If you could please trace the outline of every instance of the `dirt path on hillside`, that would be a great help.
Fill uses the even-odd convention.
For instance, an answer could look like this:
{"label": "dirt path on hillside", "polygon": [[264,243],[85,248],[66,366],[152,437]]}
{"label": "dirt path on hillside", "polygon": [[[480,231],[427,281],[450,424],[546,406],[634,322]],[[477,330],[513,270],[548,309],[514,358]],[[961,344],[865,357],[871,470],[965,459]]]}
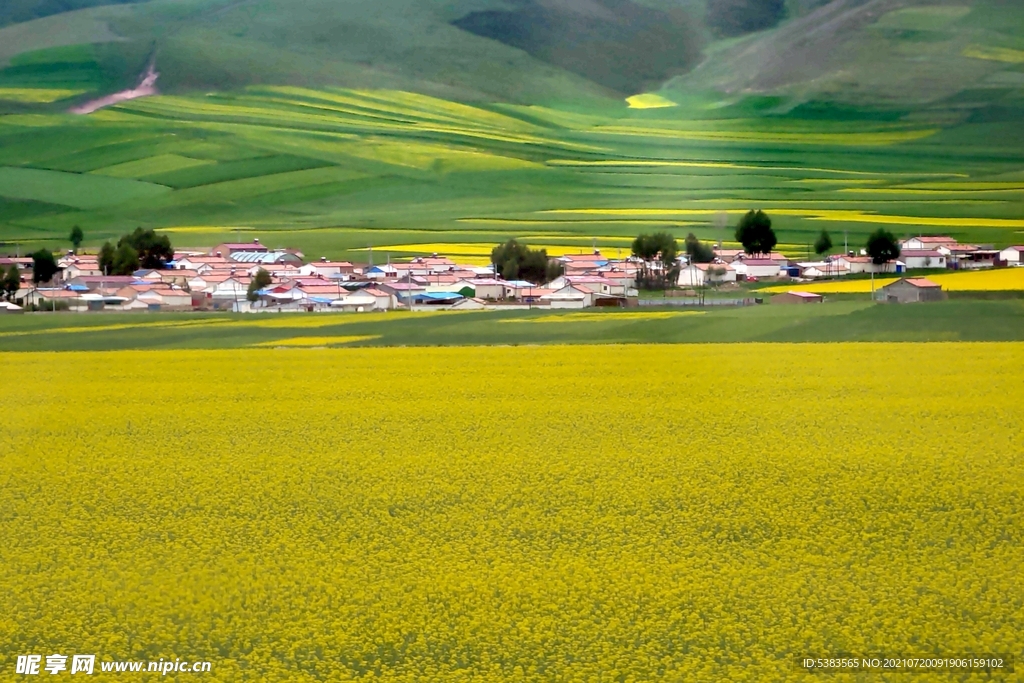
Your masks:
{"label": "dirt path on hillside", "polygon": [[155,62],[151,62],[139,83],[135,88],[118,92],[107,96],[90,101],[70,109],[70,113],[82,115],[90,114],[103,108],[127,101],[159,94],[155,84],[160,75],[155,69]]}

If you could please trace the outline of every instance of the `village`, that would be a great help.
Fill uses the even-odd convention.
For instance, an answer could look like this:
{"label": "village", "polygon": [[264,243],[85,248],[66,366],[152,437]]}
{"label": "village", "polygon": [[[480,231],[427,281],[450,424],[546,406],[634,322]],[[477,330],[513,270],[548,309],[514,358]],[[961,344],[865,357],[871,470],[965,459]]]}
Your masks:
{"label": "village", "polygon": [[[467,265],[439,254],[380,264],[307,259],[296,249],[270,249],[259,241],[220,244],[208,249],[178,249],[163,269],[139,269],[128,276],[102,273],[97,255],[68,253],[57,260],[58,272],[48,283],[33,284],[31,258],[0,258],[0,271],[16,265],[21,279],[16,292],[0,305],[2,311],[227,311],[247,313],[274,312],[365,312],[394,310],[571,309],[636,306],[643,304],[711,304],[702,294],[712,287],[716,293],[742,292],[740,284],[767,280],[775,283],[802,282],[867,274],[904,275],[911,271],[938,271],[1020,266],[1024,260],[1024,245],[1000,250],[962,243],[948,236],[921,236],[902,240],[899,259],[876,265],[869,256],[850,252],[813,261],[797,261],[777,252],[750,256],[740,249],[714,249],[711,263],[696,263],[681,254],[672,277],[673,289],[661,300],[643,300],[638,289],[638,273],[645,265],[635,258],[608,258],[597,249],[556,257],[558,276],[542,285],[522,280],[507,280],[496,275],[493,265]],[[923,301],[943,298],[941,287],[923,277],[904,277],[875,297],[883,301]],[[771,303],[812,303],[824,300],[821,295],[792,291],[771,296]],[[763,303],[749,296],[730,300],[736,303]]]}

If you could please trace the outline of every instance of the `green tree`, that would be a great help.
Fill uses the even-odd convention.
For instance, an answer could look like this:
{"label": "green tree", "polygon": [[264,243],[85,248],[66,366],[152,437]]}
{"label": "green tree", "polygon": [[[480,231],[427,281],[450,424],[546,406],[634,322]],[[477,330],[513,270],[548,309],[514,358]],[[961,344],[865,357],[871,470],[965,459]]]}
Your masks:
{"label": "green tree", "polygon": [[272,278],[269,272],[261,268],[259,268],[248,287],[247,294],[247,300],[251,302],[256,302],[259,298],[258,291],[272,285]]}
{"label": "green tree", "polygon": [[130,275],[140,268],[140,263],[138,254],[131,244],[125,242],[121,242],[113,254],[112,266],[110,269],[110,274],[115,275]]}
{"label": "green tree", "polygon": [[523,280],[536,284],[543,284],[556,278],[562,273],[563,269],[561,264],[549,258],[545,249],[535,250],[511,238],[509,241],[492,249],[491,261],[494,265],[496,274],[507,280]]}
{"label": "green tree", "polygon": [[107,241],[101,247],[98,257],[98,266],[101,272],[105,274],[112,274],[114,265],[114,260],[115,248],[111,242]]}
{"label": "green tree", "polygon": [[160,269],[166,267],[166,262],[173,259],[174,253],[171,243],[167,235],[158,235],[151,229],[138,228],[131,233],[123,236],[118,243],[119,248],[124,244],[128,244],[135,250],[140,267],[148,269]]}
{"label": "green tree", "polygon": [[758,254],[770,254],[777,244],[777,238],[773,229],[770,217],[761,210],[751,210],[741,218],[735,233],[736,240],[742,244],[745,252],[749,255]]}
{"label": "green tree", "polygon": [[881,265],[897,259],[900,255],[901,251],[898,242],[893,234],[883,228],[880,228],[869,236],[866,247],[867,252],[875,265]]}
{"label": "green tree", "polygon": [[13,301],[16,294],[20,287],[20,273],[16,264],[12,264],[9,270],[7,271],[2,280],[2,289],[9,301]]}
{"label": "green tree", "polygon": [[38,286],[41,283],[49,282],[60,270],[52,253],[44,248],[30,255],[33,260],[33,283]]}
{"label": "green tree", "polygon": [[822,230],[814,245],[815,253],[821,256],[825,255],[833,248],[833,243],[827,230]]}
{"label": "green tree", "polygon": [[81,228],[77,225],[75,225],[70,232],[69,239],[71,242],[75,251],[79,249],[84,238],[84,234]]}
{"label": "green tree", "polygon": [[689,233],[685,239],[684,244],[685,251],[689,259],[693,263],[711,263],[714,258],[714,252],[712,247],[708,244],[701,242],[693,233]]}
{"label": "green tree", "polygon": [[678,273],[678,264],[677,260],[679,252],[678,245],[675,238],[671,234],[663,232],[651,235],[641,234],[632,242],[632,255],[640,261],[640,271],[637,278],[639,286],[648,289],[659,288],[663,289],[676,280]]}

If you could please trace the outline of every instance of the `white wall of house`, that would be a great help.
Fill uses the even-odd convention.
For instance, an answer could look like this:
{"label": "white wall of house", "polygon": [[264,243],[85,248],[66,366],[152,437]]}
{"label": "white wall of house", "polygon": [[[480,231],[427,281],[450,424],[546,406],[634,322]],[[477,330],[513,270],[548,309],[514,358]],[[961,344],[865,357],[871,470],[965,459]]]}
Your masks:
{"label": "white wall of house", "polygon": [[[695,265],[691,264],[680,269],[677,284],[682,287],[698,287],[703,285],[705,278],[705,273]],[[735,280],[735,271],[732,272]]]}
{"label": "white wall of house", "polygon": [[1024,260],[1024,246],[1011,246],[1001,251],[999,255],[999,259],[1006,262],[1016,264],[1021,264]]}
{"label": "white wall of house", "polygon": [[762,265],[744,264],[746,267],[746,273],[747,277],[765,278],[778,277],[780,272],[780,267],[778,264],[772,265]]}
{"label": "white wall of house", "polygon": [[909,269],[925,269],[929,268],[936,269],[946,269],[946,258],[943,256],[927,256],[905,255],[900,257]]}

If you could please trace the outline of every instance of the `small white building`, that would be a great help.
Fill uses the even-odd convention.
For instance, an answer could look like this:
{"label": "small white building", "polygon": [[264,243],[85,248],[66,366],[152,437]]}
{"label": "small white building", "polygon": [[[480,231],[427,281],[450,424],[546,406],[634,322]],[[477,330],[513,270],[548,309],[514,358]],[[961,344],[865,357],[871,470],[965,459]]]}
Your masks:
{"label": "small white building", "polygon": [[376,288],[370,287],[361,291],[372,296],[375,298],[375,309],[383,311],[395,309],[395,299],[392,294]]}
{"label": "small white building", "polygon": [[496,300],[502,298],[505,294],[505,287],[507,283],[501,280],[493,278],[477,278],[466,281],[473,288],[477,298],[492,300]]}
{"label": "small white building", "polygon": [[1024,264],[1024,246],[1011,246],[1004,249],[999,252],[999,260],[1007,263],[1010,265],[1020,265]]}
{"label": "small white building", "polygon": [[567,276],[563,275],[550,282],[546,287],[557,291],[567,286],[572,286],[598,294],[617,296],[627,296],[627,288],[625,283],[595,276],[584,275],[580,276]]}
{"label": "small white building", "polygon": [[335,300],[330,303],[331,308],[336,310],[339,309],[348,312],[357,312],[355,313],[369,312],[375,310],[377,301],[376,297],[369,293],[361,290],[357,290],[344,296],[343,298]]}
{"label": "small white building", "polygon": [[717,264],[690,264],[681,268],[678,277],[677,284],[682,287],[699,287],[705,284],[735,282],[737,278],[737,271],[732,264],[721,263]]}
{"label": "small white building", "polygon": [[327,278],[349,280],[354,272],[354,267],[352,263],[341,261],[329,261],[325,259],[320,260],[303,265],[297,269],[299,275],[304,276],[321,276]]}
{"label": "small white building", "polygon": [[579,309],[586,308],[593,305],[593,299],[594,293],[588,290],[568,284],[563,287],[540,297],[541,301],[549,304],[551,309]]}
{"label": "small white building", "polygon": [[900,242],[901,249],[906,250],[934,250],[943,247],[949,247],[957,245],[957,240],[948,236],[920,236],[907,239]]}
{"label": "small white building", "polygon": [[945,269],[947,266],[946,256],[938,250],[933,250],[925,249],[921,250],[915,249],[905,249],[901,251],[900,260],[904,262],[908,269]]}
{"label": "small white building", "polygon": [[780,262],[769,259],[742,259],[732,263],[735,273],[746,278],[770,278],[779,277],[781,270],[781,266]]}

